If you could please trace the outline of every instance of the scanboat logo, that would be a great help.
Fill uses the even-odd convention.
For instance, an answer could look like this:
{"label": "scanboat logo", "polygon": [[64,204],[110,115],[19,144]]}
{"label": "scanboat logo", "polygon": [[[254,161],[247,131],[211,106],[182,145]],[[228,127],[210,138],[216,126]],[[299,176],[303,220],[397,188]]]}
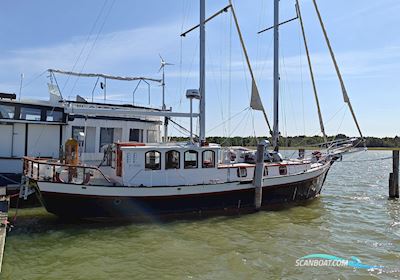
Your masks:
{"label": "scanboat logo", "polygon": [[301,267],[351,267],[355,268],[371,270],[376,269],[382,269],[384,266],[379,266],[369,265],[363,264],[358,258],[353,256],[349,260],[332,255],[326,254],[311,254],[302,257],[296,260],[296,266]]}

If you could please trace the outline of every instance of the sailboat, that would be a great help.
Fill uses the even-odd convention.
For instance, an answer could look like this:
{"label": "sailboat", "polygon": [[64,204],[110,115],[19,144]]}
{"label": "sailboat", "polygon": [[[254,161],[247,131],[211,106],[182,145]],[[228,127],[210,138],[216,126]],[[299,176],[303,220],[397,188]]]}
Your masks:
{"label": "sailboat", "polygon": [[[76,143],[72,140],[65,144],[65,161],[24,158],[24,173],[25,183],[21,190],[21,195],[34,188],[47,211],[61,217],[91,219],[117,218],[140,219],[151,217],[186,216],[203,216],[211,214],[245,213],[291,205],[312,200],[319,196],[324,183],[332,164],[345,153],[351,151],[361,140],[355,139],[327,143],[328,147],[325,151],[313,153],[309,158],[283,159],[279,151],[279,75],[278,62],[279,40],[279,0],[274,0],[274,117],[272,133],[272,145],[267,139],[258,144],[257,152],[234,148],[226,149],[216,144],[208,143],[205,134],[205,115],[206,105],[205,82],[205,24],[209,19],[205,19],[205,0],[200,0],[200,22],[198,26],[200,33],[200,81],[199,90],[187,90],[187,97],[191,99],[191,110],[193,98],[199,100],[199,114],[190,112],[190,120],[195,116],[199,116],[200,130],[198,139],[193,138],[192,127],[190,142],[174,143],[146,144],[134,142],[126,143],[117,143],[107,158],[109,163],[99,167],[86,165],[79,162]],[[269,126],[268,119],[261,102],[252,71],[253,84],[251,108],[262,111]],[[256,163],[245,156],[250,153],[258,158]],[[237,26],[237,19],[231,3],[223,9],[231,8]],[[346,102],[351,106],[342,82]],[[166,117],[177,116],[168,111]],[[246,60],[249,64],[248,56],[245,51]],[[244,42],[239,32],[241,42]]]}

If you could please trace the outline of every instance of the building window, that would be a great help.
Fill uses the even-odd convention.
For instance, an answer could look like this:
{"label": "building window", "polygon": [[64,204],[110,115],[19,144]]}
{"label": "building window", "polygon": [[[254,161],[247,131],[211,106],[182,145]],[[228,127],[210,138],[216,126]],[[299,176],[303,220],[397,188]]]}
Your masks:
{"label": "building window", "polygon": [[161,156],[160,152],[156,151],[149,151],[145,153],[145,169],[150,170],[160,170],[161,168]]}
{"label": "building window", "polygon": [[202,156],[202,168],[214,168],[215,166],[215,152],[210,150],[205,150],[207,151],[203,151]]}
{"label": "building window", "polygon": [[247,171],[246,167],[239,167],[237,170],[237,176],[240,177],[247,177]]}
{"label": "building window", "polygon": [[73,138],[79,141],[79,140],[83,138],[82,136],[85,136],[83,135],[84,133],[84,127],[82,126],[73,126],[72,129],[72,138]]}
{"label": "building window", "polygon": [[4,105],[0,105],[0,118],[5,119],[13,119],[14,117],[15,111],[15,107],[13,106]]}
{"label": "building window", "polygon": [[105,149],[107,145],[113,144],[114,140],[114,128],[101,128],[100,133],[100,143],[99,150],[100,152]]}
{"label": "building window", "polygon": [[165,169],[179,169],[180,167],[180,154],[178,151],[172,150],[167,152],[166,153],[166,164]]}
{"label": "building window", "polygon": [[158,142],[158,136],[157,138],[158,132],[157,130],[148,130],[147,133],[147,142],[150,143],[154,143]]}
{"label": "building window", "polygon": [[143,129],[130,129],[129,137],[129,141],[142,142],[143,142]]}
{"label": "building window", "polygon": [[197,168],[198,166],[198,155],[197,151],[191,150],[184,152],[184,168],[187,169]]}
{"label": "building window", "polygon": [[41,121],[41,109],[35,108],[22,107],[20,113],[20,119],[25,120]]}
{"label": "building window", "polygon": [[63,120],[63,112],[59,111],[51,110],[47,110],[46,115],[46,121],[53,122],[62,122]]}
{"label": "building window", "polygon": [[279,167],[279,174],[282,175],[287,175],[287,166],[281,165]]}

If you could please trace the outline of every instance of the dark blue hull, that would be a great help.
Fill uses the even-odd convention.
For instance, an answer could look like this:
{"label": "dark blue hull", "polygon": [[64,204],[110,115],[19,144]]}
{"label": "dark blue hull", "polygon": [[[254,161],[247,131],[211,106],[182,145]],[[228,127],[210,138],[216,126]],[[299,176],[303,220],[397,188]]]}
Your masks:
{"label": "dark blue hull", "polygon": [[[255,211],[254,204],[254,200],[255,192],[254,188],[250,188],[236,191],[229,191],[214,193],[173,196],[145,197],[115,197],[93,196],[46,192],[40,192],[40,198],[47,211],[61,217],[68,218],[87,218],[144,219],[151,219],[155,217],[194,216],[199,216],[217,214],[242,213],[251,212]],[[320,194],[327,172],[325,172],[317,177],[304,181],[289,184],[265,187],[263,188],[262,203],[262,209],[271,209],[285,207],[300,202],[308,201],[316,197]]]}

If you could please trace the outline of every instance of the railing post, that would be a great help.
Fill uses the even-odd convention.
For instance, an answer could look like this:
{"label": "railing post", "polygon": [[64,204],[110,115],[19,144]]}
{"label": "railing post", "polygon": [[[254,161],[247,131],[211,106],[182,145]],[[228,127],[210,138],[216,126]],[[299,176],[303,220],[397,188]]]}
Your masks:
{"label": "railing post", "polygon": [[68,182],[69,184],[72,180],[72,167],[68,166],[67,171],[68,169]]}

